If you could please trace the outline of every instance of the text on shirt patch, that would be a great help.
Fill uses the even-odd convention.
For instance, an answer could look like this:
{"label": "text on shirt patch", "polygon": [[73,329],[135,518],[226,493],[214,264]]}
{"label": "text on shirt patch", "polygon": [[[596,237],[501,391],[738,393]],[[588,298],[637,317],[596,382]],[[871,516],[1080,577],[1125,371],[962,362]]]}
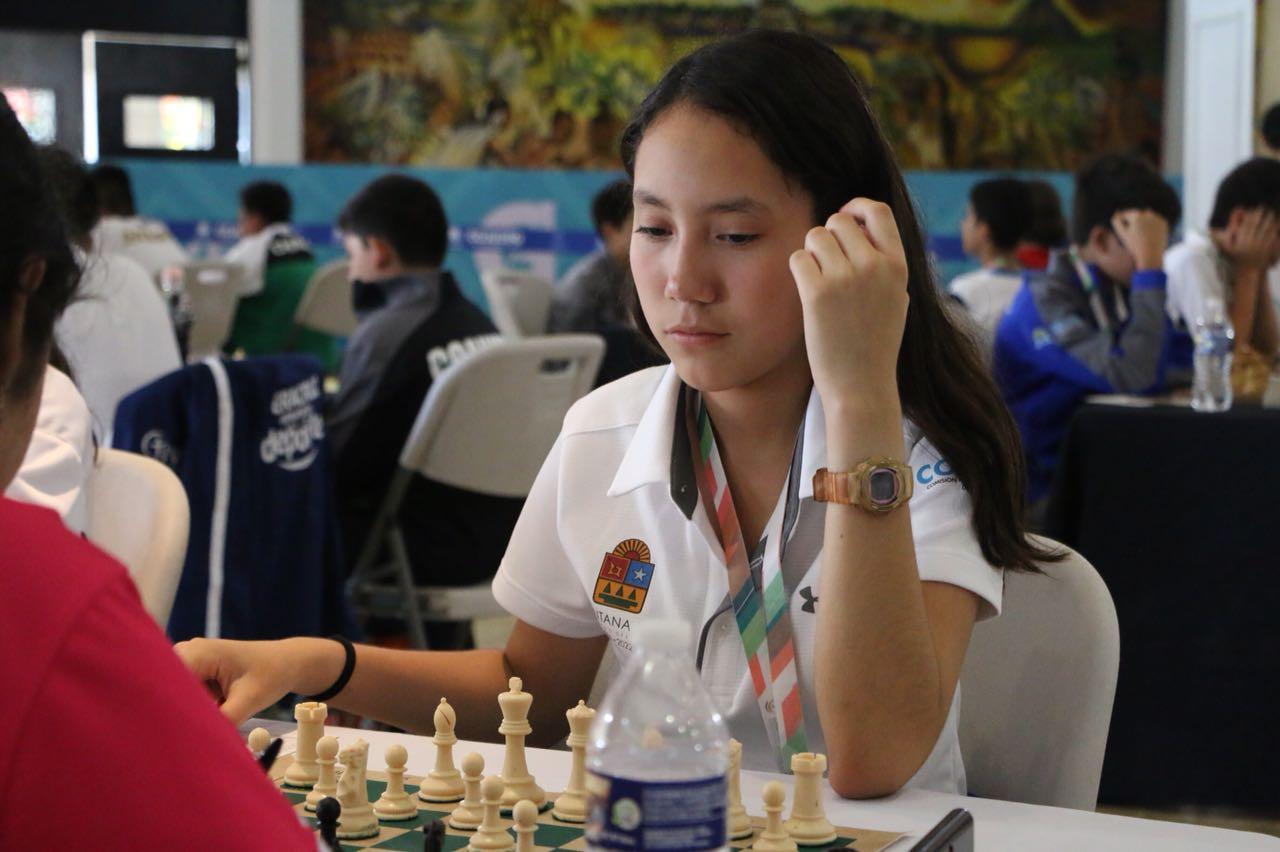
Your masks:
{"label": "text on shirt patch", "polygon": [[621,542],[610,552],[605,554],[594,590],[593,601],[598,604],[632,613],[640,613],[653,577],[654,567],[649,547],[640,539],[629,539]]}

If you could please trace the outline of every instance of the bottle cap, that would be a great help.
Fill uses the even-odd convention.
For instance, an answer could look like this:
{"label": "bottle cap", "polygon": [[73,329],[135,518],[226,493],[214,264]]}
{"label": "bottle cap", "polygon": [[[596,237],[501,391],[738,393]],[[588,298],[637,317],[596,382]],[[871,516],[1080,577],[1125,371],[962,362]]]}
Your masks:
{"label": "bottle cap", "polygon": [[691,636],[691,629],[688,623],[678,619],[666,618],[648,618],[639,622],[634,629],[635,644],[642,650],[688,653]]}

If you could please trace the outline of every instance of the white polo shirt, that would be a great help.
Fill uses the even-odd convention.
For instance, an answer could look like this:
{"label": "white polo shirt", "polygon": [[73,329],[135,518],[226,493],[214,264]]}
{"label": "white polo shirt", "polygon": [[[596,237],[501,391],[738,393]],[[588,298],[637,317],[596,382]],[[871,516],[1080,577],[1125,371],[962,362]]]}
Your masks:
{"label": "white polo shirt", "polygon": [[984,338],[989,347],[993,346],[997,326],[1022,286],[1023,271],[994,268],[981,268],[958,276],[951,281],[948,291],[962,302],[982,330]]}
{"label": "white polo shirt", "polygon": [[[630,656],[635,625],[647,617],[680,618],[694,626],[690,656],[700,661],[702,679],[743,749],[743,767],[776,772],[777,763],[750,681],[745,654],[728,601],[728,583],[722,549],[698,501],[685,429],[675,429],[682,385],[673,367],[654,367],[605,386],[575,404],[530,493],[492,587],[497,600],[513,615],[540,629],[570,638],[607,635],[620,662]],[[971,526],[969,497],[947,465],[909,423],[903,423],[916,488],[909,504],[920,578],[967,588],[981,598],[980,619],[997,614],[1002,601],[1003,574],[986,564]],[[794,630],[801,691],[810,749],[826,751],[815,699],[813,660],[825,505],[812,500],[812,475],[825,464],[825,420],[815,392],[806,412],[798,479],[774,509],[785,514],[783,572]],[[961,794],[967,789],[957,736],[959,687],[935,749],[907,786]],[[606,555],[625,552],[644,554],[641,576],[619,585]]]}
{"label": "white polo shirt", "polygon": [[158,220],[137,216],[103,216],[93,231],[94,246],[102,254],[127,256],[142,266],[154,281],[165,267],[186,264],[190,260],[185,250],[178,244],[166,224]]}

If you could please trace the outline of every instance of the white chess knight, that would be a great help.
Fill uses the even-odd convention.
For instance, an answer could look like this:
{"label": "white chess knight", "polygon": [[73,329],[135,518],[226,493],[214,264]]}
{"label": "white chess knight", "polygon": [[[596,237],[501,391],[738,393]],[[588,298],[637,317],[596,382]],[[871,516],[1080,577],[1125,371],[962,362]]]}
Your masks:
{"label": "white chess knight", "polygon": [[791,818],[785,822],[786,831],[796,843],[811,846],[833,843],[837,836],[834,826],[826,817],[821,798],[821,780],[827,768],[826,755],[805,752],[792,755],[791,768],[795,778]]}
{"label": "white chess knight", "polygon": [[436,747],[436,758],[434,767],[420,785],[418,797],[426,802],[456,802],[463,798],[464,786],[461,774],[453,763],[452,748],[458,741],[454,732],[456,725],[456,713],[443,696],[433,716],[435,732],[432,740]]}
{"label": "white chess knight", "polygon": [[345,768],[337,785],[337,797],[341,807],[337,835],[339,839],[360,839],[376,836],[380,830],[378,822],[368,798],[367,775],[368,743],[362,737],[340,751],[337,758]]}
{"label": "white chess knight", "polygon": [[324,703],[312,702],[302,702],[295,706],[294,713],[298,726],[294,759],[286,771],[284,781],[287,786],[298,788],[311,788],[318,779],[319,773],[316,751],[316,744],[324,734],[324,722],[327,715],[327,707]]}
{"label": "white chess knight", "polygon": [[501,778],[505,786],[501,795],[502,807],[511,808],[520,800],[527,799],[540,808],[546,801],[546,792],[537,785],[527,766],[525,752],[525,739],[533,730],[527,719],[533,699],[531,694],[523,691],[521,678],[512,676],[509,680],[509,691],[497,696],[504,719],[498,730],[505,738],[506,745]]}
{"label": "white chess knight", "polygon": [[565,822],[576,823],[584,823],[586,819],[587,801],[585,762],[585,750],[588,743],[588,732],[596,712],[580,700],[577,706],[565,712],[571,731],[567,739],[567,744],[572,750],[572,766],[569,781],[563,792],[557,797],[552,813],[555,818]]}

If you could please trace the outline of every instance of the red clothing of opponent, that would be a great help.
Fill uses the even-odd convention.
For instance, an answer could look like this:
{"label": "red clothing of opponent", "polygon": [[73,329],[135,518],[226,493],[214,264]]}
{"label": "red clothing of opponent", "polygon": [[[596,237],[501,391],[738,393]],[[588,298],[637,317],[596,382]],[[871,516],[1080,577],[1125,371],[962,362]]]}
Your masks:
{"label": "red clothing of opponent", "polygon": [[6,848],[312,850],[317,843],[253,760],[235,730],[172,651],[164,636],[143,608],[126,570],[100,550],[69,533],[55,513],[0,498],[0,846]]}

